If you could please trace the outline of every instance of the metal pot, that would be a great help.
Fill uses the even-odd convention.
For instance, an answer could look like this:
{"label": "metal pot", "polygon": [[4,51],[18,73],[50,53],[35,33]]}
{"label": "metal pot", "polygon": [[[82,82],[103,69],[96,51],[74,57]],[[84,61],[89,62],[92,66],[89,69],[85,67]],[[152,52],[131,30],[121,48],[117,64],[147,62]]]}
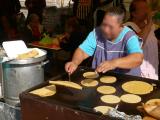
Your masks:
{"label": "metal pot", "polygon": [[46,62],[42,62],[46,59],[46,54],[37,58],[32,58],[24,60],[14,60],[7,62],[6,62],[2,64],[3,74],[3,80],[2,84],[3,88],[3,96],[6,103],[11,105],[14,106],[18,105],[20,101],[19,100],[19,94],[24,91],[37,85],[42,83],[44,80],[44,71],[43,66],[45,63]]}

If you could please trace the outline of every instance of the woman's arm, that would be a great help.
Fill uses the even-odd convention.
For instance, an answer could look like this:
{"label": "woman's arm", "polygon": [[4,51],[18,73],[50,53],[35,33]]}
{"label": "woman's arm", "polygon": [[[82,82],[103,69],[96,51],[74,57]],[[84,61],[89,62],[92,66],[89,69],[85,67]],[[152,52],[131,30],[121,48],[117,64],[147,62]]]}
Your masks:
{"label": "woman's arm", "polygon": [[132,69],[137,67],[141,65],[143,60],[143,54],[141,53],[133,53],[135,54],[131,54],[125,57],[114,59],[110,61],[105,61],[100,64],[95,71],[104,73],[110,70],[113,70],[117,68],[124,69]]}

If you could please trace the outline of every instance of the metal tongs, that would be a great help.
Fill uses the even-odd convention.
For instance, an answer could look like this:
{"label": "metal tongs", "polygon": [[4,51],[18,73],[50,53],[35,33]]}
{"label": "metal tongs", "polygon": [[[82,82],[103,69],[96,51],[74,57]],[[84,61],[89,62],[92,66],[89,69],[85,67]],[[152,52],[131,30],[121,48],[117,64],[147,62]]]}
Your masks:
{"label": "metal tongs", "polygon": [[71,81],[71,74],[69,72],[68,75],[69,81]]}
{"label": "metal tongs", "polygon": [[99,75],[99,74],[95,69],[95,73],[97,74],[98,77]]}
{"label": "metal tongs", "polygon": [[67,72],[68,76],[68,79],[71,83],[71,73]]}

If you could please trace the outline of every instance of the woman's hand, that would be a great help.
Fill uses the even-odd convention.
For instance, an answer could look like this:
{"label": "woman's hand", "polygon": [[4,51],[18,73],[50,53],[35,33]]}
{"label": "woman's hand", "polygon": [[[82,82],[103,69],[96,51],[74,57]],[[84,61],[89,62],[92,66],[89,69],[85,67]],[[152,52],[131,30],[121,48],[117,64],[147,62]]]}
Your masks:
{"label": "woman's hand", "polygon": [[104,73],[108,71],[113,70],[116,68],[116,60],[112,60],[110,61],[105,61],[100,64],[97,68],[96,71],[100,73],[102,73],[100,72]]}
{"label": "woman's hand", "polygon": [[78,65],[77,65],[73,62],[68,62],[67,64],[66,62],[65,68],[66,72],[70,74],[73,74],[71,73],[75,72],[76,68],[77,70]]}

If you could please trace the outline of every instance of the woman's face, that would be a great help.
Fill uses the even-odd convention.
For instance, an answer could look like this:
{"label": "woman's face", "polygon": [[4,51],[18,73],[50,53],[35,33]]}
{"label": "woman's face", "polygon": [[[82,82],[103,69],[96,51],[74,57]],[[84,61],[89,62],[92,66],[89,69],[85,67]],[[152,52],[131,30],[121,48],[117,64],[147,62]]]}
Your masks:
{"label": "woman's face", "polygon": [[139,1],[136,5],[136,9],[134,13],[133,11],[133,17],[136,19],[140,21],[142,21],[146,20],[149,14],[149,8],[146,2],[142,1]]}
{"label": "woman's face", "polygon": [[116,38],[119,34],[122,28],[121,23],[119,21],[117,16],[105,15],[105,16],[101,25],[101,28],[104,34],[107,38],[112,40]]}

